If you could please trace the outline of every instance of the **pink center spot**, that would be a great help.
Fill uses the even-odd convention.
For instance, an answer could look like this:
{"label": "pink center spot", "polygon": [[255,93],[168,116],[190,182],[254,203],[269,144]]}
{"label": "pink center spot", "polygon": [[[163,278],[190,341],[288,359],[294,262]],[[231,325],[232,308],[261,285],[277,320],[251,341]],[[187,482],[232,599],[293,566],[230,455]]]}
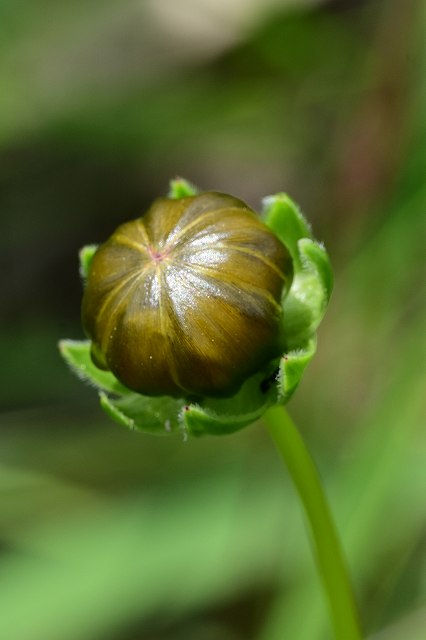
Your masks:
{"label": "pink center spot", "polygon": [[167,257],[168,251],[166,250],[162,251],[158,251],[158,250],[151,246],[150,247],[149,245],[148,250],[149,255],[154,262],[159,263],[166,257]]}

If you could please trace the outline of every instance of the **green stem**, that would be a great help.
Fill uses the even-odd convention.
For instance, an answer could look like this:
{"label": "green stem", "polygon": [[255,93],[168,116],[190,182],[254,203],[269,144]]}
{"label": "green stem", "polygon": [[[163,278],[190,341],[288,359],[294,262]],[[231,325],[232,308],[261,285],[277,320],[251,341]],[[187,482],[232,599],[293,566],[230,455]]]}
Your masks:
{"label": "green stem", "polygon": [[274,406],[268,410],[264,417],[267,428],[282,458],[286,464],[304,507],[311,531],[311,542],[326,595],[328,599],[336,640],[360,640],[362,636],[355,600],[341,546],[316,466],[299,432],[284,408],[280,406]]}

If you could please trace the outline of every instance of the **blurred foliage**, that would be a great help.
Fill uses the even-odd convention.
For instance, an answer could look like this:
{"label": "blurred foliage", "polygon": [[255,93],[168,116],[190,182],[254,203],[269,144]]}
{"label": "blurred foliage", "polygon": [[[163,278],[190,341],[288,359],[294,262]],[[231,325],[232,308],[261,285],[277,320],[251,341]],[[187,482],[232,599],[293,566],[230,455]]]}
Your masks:
{"label": "blurred foliage", "polygon": [[332,255],[337,278],[331,308],[320,331],[318,353],[290,407],[316,457],[330,497],[355,580],[366,628],[376,640],[422,639],[426,623],[425,524],[424,356],[426,312],[424,282],[426,139],[426,14],[422,0],[302,2],[178,2],[180,10],[168,11],[165,2],[0,1],[0,243],[2,290],[0,347],[4,362],[0,398],[0,637],[10,640],[161,640],[324,639],[330,637],[327,617],[293,490],[260,423],[230,437],[195,440],[158,439],[122,431],[101,416],[94,397],[66,372],[55,348],[59,337],[81,338],[77,252],[85,243],[101,241],[122,221],[138,214],[158,195],[166,191],[169,177],[183,174],[201,187],[229,191],[257,207],[262,196],[284,190],[299,201]]}

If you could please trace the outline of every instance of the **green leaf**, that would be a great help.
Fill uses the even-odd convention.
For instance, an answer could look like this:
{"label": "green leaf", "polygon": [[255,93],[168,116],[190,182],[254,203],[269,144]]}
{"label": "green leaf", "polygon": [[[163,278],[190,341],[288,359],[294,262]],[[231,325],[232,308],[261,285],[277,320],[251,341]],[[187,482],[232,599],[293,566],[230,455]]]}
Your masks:
{"label": "green leaf", "polygon": [[70,368],[80,379],[101,390],[117,394],[130,394],[130,390],[120,383],[111,372],[101,370],[93,364],[90,353],[91,341],[75,341],[66,339],[59,342],[59,349],[62,356]]}
{"label": "green leaf", "polygon": [[182,178],[177,178],[170,181],[170,185],[168,197],[174,199],[178,199],[190,196],[197,195],[198,191],[196,187],[189,182]]}
{"label": "green leaf", "polygon": [[283,356],[280,363],[278,378],[278,383],[279,401],[285,404],[289,400],[299,384],[303,375],[305,369],[315,354],[316,350],[316,339],[314,336],[308,343],[304,349],[299,349],[295,351],[291,351]]}
{"label": "green leaf", "polygon": [[87,279],[91,263],[94,255],[99,245],[91,244],[93,245],[88,245],[83,247],[79,252],[80,270],[80,274],[83,280]]}

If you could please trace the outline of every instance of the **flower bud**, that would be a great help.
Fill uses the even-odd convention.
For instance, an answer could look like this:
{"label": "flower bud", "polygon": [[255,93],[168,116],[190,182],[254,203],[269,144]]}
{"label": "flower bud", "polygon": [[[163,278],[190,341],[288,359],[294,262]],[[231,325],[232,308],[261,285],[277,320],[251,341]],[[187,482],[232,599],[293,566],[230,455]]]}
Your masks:
{"label": "flower bud", "polygon": [[98,367],[109,370],[128,388],[145,395],[222,397],[234,394],[245,380],[273,359],[281,356],[283,348],[281,299],[291,283],[292,263],[287,249],[274,233],[268,229],[254,212],[240,200],[224,194],[209,192],[177,199],[159,198],[144,216],[120,226],[107,241],[97,249],[90,264],[82,305],[83,325],[92,342],[92,358]]}

